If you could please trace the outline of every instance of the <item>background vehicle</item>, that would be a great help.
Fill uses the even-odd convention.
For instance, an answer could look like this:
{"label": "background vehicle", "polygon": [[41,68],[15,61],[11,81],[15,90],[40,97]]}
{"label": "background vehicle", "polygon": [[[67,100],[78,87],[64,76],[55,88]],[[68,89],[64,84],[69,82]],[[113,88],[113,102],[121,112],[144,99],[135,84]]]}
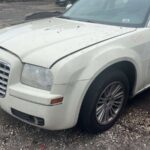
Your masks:
{"label": "background vehicle", "polygon": [[55,3],[61,6],[67,6],[68,4],[72,4],[76,2],[78,0],[58,0],[54,1],[57,2]]}

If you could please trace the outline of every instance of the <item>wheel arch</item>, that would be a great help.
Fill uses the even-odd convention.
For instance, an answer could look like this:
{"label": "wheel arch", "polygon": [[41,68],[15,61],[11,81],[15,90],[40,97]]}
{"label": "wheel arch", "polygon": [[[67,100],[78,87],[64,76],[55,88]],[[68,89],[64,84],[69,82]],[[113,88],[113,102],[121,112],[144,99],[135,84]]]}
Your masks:
{"label": "wheel arch", "polygon": [[[115,63],[108,66],[104,69],[95,77],[93,79],[90,83],[85,92],[83,98],[80,109],[79,115],[80,117],[80,114],[83,102],[86,95],[88,91],[92,85],[96,80],[100,76],[105,73],[108,72],[112,71],[110,70],[116,70],[114,69],[120,70],[125,73],[125,74],[127,77],[129,81],[130,93],[129,93],[130,95],[128,96],[132,97],[134,93],[135,85],[136,87],[137,77],[137,70],[135,64],[130,61],[126,60],[124,61],[120,61]],[[80,118],[79,116],[78,120],[78,122]],[[131,71],[128,71],[129,70]]]}
{"label": "wheel arch", "polygon": [[127,59],[128,60],[119,60],[115,62],[111,63],[112,62],[108,63],[107,62],[107,66],[106,64],[105,67],[95,73],[94,77],[90,80],[88,85],[84,93],[83,97],[85,97],[86,94],[88,90],[97,78],[103,74],[103,73],[108,72],[114,69],[117,69],[122,71],[127,77],[129,81],[131,89],[130,87],[130,94],[131,98],[133,94],[134,95],[135,88],[137,84],[137,78],[139,78],[138,75],[139,73],[137,69],[137,65],[133,62]]}
{"label": "wheel arch", "polygon": [[130,96],[131,96],[133,95],[136,84],[137,78],[137,70],[135,66],[132,62],[128,61],[122,61],[118,62],[109,66],[102,71],[93,81],[92,84],[96,79],[97,78],[102,74],[109,71],[117,69],[115,70],[119,70],[123,72],[127,77],[129,81],[130,92]]}

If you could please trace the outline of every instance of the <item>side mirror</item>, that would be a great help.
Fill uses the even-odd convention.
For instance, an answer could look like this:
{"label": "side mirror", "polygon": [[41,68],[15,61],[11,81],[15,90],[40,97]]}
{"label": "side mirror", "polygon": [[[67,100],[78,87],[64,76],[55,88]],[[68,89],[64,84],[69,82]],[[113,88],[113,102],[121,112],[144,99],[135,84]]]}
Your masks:
{"label": "side mirror", "polygon": [[72,7],[72,4],[70,3],[66,6],[66,10],[67,10]]}

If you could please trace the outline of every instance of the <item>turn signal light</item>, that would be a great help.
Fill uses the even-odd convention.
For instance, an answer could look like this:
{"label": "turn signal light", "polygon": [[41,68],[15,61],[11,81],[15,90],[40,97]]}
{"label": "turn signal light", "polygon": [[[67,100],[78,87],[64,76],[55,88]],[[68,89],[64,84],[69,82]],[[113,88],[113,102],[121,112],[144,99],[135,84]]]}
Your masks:
{"label": "turn signal light", "polygon": [[52,99],[50,104],[53,105],[55,105],[62,104],[63,100],[63,97],[59,97],[61,98]]}

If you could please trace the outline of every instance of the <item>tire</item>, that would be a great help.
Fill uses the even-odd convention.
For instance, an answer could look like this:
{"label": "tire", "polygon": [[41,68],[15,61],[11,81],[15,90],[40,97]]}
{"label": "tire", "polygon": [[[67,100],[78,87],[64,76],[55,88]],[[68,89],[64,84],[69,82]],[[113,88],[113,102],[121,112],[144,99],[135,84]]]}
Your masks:
{"label": "tire", "polygon": [[[99,76],[97,77],[88,90],[83,102],[79,118],[79,124],[81,128],[82,129],[87,132],[92,133],[101,133],[107,130],[112,127],[122,113],[126,105],[129,95],[129,82],[127,77],[122,71],[118,70],[108,70],[103,73]],[[108,117],[112,115],[111,119]],[[118,88],[118,93],[116,93]],[[116,104],[121,106],[116,106]],[[115,85],[116,87],[116,92],[115,89]],[[108,95],[112,95],[113,96],[108,96]],[[101,108],[101,112],[100,114],[100,110]],[[113,90],[114,87],[114,92]],[[103,107],[103,112],[102,110]]]}

